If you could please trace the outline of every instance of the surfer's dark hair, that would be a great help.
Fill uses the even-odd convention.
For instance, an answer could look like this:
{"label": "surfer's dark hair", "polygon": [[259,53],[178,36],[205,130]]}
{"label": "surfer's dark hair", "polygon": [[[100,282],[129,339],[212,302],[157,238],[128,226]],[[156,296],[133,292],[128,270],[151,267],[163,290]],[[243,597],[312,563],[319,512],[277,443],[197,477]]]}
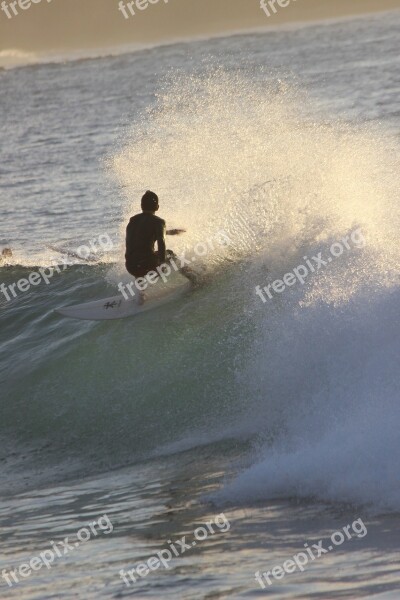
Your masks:
{"label": "surfer's dark hair", "polygon": [[141,206],[143,210],[148,210],[152,211],[157,209],[159,203],[159,199],[157,195],[153,192],[149,190],[147,191],[146,191],[142,198],[141,202]]}

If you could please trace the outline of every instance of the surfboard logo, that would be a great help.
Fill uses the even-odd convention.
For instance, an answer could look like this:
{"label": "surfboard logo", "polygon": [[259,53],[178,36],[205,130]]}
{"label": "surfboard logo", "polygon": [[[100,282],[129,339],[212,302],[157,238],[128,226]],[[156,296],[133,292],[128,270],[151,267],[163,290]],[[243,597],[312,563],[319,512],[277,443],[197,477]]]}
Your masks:
{"label": "surfboard logo", "polygon": [[108,302],[105,304],[104,304],[103,308],[107,310],[109,309],[113,309],[117,307],[120,307],[122,303],[122,300],[121,300],[118,302],[114,300],[113,302]]}

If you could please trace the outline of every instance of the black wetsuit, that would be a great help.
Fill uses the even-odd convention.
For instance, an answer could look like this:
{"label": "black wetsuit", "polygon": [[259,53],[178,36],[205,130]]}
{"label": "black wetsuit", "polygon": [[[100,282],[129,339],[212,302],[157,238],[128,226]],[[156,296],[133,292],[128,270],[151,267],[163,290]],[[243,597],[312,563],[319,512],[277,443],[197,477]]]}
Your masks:
{"label": "black wetsuit", "polygon": [[[153,270],[165,262],[166,258],[165,232],[166,228],[165,221],[151,213],[145,212],[137,215],[131,218],[126,231],[126,267],[129,273],[136,277],[144,277],[148,272]],[[156,241],[158,246],[158,252],[155,252],[155,245]]]}

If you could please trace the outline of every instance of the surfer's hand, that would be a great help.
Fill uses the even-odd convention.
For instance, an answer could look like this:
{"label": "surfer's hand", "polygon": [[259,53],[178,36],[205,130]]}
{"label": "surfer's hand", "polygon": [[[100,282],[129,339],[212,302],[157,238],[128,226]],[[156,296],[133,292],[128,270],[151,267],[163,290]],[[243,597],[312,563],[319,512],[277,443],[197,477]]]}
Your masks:
{"label": "surfer's hand", "polygon": [[165,232],[167,233],[165,234],[170,235],[178,235],[187,231],[183,229],[172,229]]}

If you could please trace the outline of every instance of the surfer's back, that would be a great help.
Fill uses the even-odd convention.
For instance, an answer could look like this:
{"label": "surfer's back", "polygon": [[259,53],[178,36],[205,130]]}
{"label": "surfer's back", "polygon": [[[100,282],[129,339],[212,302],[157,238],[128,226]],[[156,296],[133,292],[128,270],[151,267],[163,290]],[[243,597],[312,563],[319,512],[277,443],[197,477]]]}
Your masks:
{"label": "surfer's back", "polygon": [[144,212],[136,215],[131,218],[127,227],[126,238],[126,258],[136,256],[147,256],[155,253],[154,249],[155,242],[164,237],[165,221],[159,217],[149,212]]}

